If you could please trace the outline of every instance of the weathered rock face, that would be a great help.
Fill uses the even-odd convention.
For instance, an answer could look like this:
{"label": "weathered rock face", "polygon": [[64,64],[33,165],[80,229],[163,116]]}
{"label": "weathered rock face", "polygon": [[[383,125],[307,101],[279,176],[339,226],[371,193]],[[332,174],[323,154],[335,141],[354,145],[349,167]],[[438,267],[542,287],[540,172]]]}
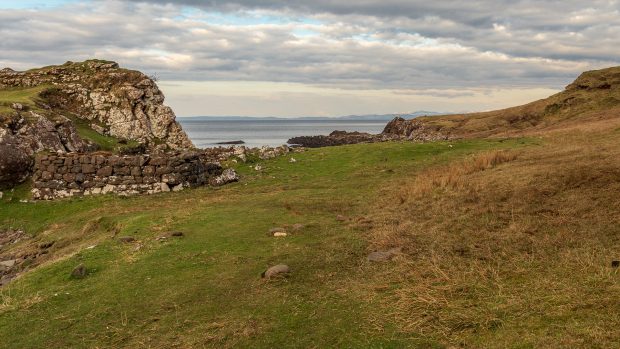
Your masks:
{"label": "weathered rock face", "polygon": [[152,79],[137,71],[122,69],[114,62],[92,60],[80,63],[69,62],[61,66],[54,66],[20,73],[9,69],[0,70],[0,89],[17,87],[21,88],[41,86],[51,86],[41,93],[43,107],[47,109],[67,111],[97,127],[99,131],[117,138],[139,141],[148,144],[165,144],[172,149],[182,149],[193,148],[192,143],[176,121],[172,110],[163,104],[164,96]]}
{"label": "weathered rock face", "polygon": [[22,72],[17,72],[7,68],[0,71],[0,94],[18,91],[28,95],[30,103],[4,102],[0,104],[0,149],[11,149],[10,154],[0,159],[0,186],[14,186],[27,177],[31,161],[26,161],[24,155],[31,157],[40,151],[50,151],[58,153],[97,151],[97,144],[79,135],[74,122],[80,122],[98,133],[119,139],[136,141],[142,144],[135,149],[162,148],[177,150],[193,148],[192,143],[175,120],[175,116],[171,109],[163,104],[164,96],[152,79],[139,72],[119,68],[114,62],[92,60],[80,63],[69,62],[61,66],[54,66]]}
{"label": "weathered rock face", "polygon": [[407,120],[400,117],[396,117],[389,122],[383,130],[382,135],[388,137],[395,139],[402,139],[418,141],[433,141],[450,139],[450,136],[429,128],[422,122],[420,120],[414,119]]}
{"label": "weathered rock face", "polygon": [[12,187],[24,181],[29,175],[32,163],[31,157],[22,149],[16,145],[8,142],[0,145],[0,189],[8,187]]}

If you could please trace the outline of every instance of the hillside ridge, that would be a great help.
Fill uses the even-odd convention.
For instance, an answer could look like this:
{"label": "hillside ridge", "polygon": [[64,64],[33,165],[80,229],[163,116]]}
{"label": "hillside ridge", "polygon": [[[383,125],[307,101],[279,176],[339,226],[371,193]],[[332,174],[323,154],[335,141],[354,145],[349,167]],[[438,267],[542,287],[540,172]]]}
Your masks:
{"label": "hillside ridge", "polygon": [[620,66],[584,72],[563,91],[549,97],[523,105],[499,110],[484,112],[461,114],[430,116],[423,116],[408,120],[398,117],[389,122],[382,134],[413,140],[417,140],[503,136],[508,136],[565,125],[574,122],[584,122],[617,117],[620,107]]}

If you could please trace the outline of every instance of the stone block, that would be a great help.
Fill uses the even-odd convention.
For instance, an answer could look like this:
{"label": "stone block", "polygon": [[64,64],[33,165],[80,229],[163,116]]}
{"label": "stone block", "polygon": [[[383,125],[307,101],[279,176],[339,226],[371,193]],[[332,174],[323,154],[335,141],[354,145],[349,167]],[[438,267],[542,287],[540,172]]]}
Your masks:
{"label": "stone block", "polygon": [[129,175],[131,174],[131,170],[129,167],[123,166],[117,166],[115,167],[114,168],[114,174],[117,175]]}
{"label": "stone block", "polygon": [[47,171],[43,171],[41,175],[41,179],[44,181],[47,181],[53,179],[53,173],[51,173]]}
{"label": "stone block", "polygon": [[90,164],[83,164],[82,167],[82,173],[87,174],[95,173],[96,171],[95,166],[89,163]]}
{"label": "stone block", "polygon": [[173,172],[173,168],[166,166],[160,166],[158,167],[157,168],[155,174],[158,175],[168,174],[172,172]]}
{"label": "stone block", "polygon": [[97,176],[104,177],[108,177],[112,175],[114,170],[113,167],[109,166],[104,166],[97,171]]}
{"label": "stone block", "polygon": [[139,166],[135,166],[131,168],[131,175],[134,176],[140,176],[142,175],[142,171],[140,167]]}

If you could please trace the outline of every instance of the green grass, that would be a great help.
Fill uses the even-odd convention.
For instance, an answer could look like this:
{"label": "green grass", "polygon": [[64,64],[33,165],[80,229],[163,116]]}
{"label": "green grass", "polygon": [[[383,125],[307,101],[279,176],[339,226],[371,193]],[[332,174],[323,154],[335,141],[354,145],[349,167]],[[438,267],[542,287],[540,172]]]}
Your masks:
{"label": "green grass", "polygon": [[[364,230],[355,225],[339,222],[334,218],[340,214],[354,219],[371,213],[383,188],[432,165],[443,163],[479,151],[532,144],[532,140],[488,141],[477,140],[448,143],[379,143],[319,149],[292,155],[298,162],[290,163],[288,157],[262,162],[264,170],[258,173],[245,164],[237,166],[243,181],[218,189],[203,188],[176,193],[146,197],[119,198],[110,196],[28,204],[13,201],[0,203],[0,227],[21,227],[34,236],[29,243],[56,240],[50,254],[60,258],[36,268],[0,291],[0,346],[19,348],[57,347],[156,347],[233,347],[278,348],[288,347],[443,348],[442,343],[416,334],[401,332],[388,314],[373,298],[358,298],[358,293],[343,286],[364,277],[358,270],[365,261],[368,245]],[[278,263],[288,264],[294,270],[289,278],[267,282],[259,278],[265,267]],[[306,228],[283,239],[270,238],[267,233],[271,227],[302,223]],[[70,279],[69,274],[78,263],[84,263],[91,272],[84,280]],[[170,230],[182,230],[186,237],[162,243],[154,238]],[[121,244],[112,239],[113,234],[136,236],[142,248],[135,250],[136,244]]]}
{"label": "green grass", "polygon": [[41,85],[36,87],[26,88],[12,88],[4,89],[0,90],[0,113],[12,112],[11,105],[14,103],[19,103],[25,106],[36,109],[36,101],[39,97],[39,93],[50,87],[50,85]]}
{"label": "green grass", "polygon": [[79,136],[83,139],[90,141],[93,143],[98,145],[100,150],[116,152],[126,148],[131,148],[139,145],[139,142],[132,140],[127,141],[126,144],[121,144],[117,138],[100,134],[90,127],[90,121],[83,120],[73,116],[64,115],[70,118],[75,126]]}

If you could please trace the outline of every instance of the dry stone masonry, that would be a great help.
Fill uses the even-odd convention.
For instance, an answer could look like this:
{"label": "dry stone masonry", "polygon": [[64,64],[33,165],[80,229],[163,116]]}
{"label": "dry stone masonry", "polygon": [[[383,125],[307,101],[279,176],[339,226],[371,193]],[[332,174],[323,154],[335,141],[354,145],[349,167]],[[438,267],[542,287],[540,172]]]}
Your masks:
{"label": "dry stone masonry", "polygon": [[237,176],[228,169],[224,175],[220,164],[203,161],[199,152],[171,153],[152,155],[140,155],[122,156],[99,152],[87,154],[71,153],[66,154],[40,155],[35,158],[32,195],[34,199],[47,200],[66,197],[114,193],[123,196],[138,194],[152,194],[162,192],[177,191],[192,187],[208,184],[221,185],[237,180]]}

